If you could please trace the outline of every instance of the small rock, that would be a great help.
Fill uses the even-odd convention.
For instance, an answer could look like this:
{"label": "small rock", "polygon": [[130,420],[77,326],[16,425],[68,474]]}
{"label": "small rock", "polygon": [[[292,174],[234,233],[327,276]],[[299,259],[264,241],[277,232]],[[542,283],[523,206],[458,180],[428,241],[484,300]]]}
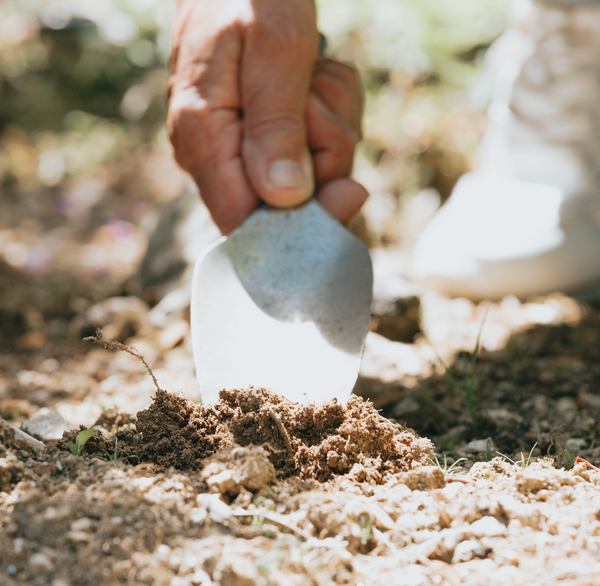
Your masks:
{"label": "small rock", "polygon": [[488,409],[484,411],[485,415],[499,427],[515,427],[521,425],[523,422],[523,418],[517,413],[505,408],[497,408],[495,409]]}
{"label": "small rock", "polygon": [[266,452],[260,447],[235,447],[222,450],[206,460],[206,464],[201,474],[203,479],[208,485],[211,491],[235,496],[245,489],[252,491],[256,491],[274,482],[276,478],[275,468],[268,458]]}
{"label": "small rock", "polygon": [[399,482],[406,485],[412,490],[419,490],[421,491],[442,488],[444,488],[446,484],[444,473],[438,466],[423,466],[398,475]]}
{"label": "small rock", "polygon": [[407,397],[393,408],[394,415],[398,417],[418,411],[420,407],[419,403],[413,398],[409,396]]}
{"label": "small rock", "polygon": [[556,405],[556,409],[557,413],[561,415],[562,419],[568,423],[574,420],[576,416],[578,411],[577,404],[575,400],[569,397],[563,397],[557,401]]}
{"label": "small rock", "polygon": [[74,543],[88,543],[91,539],[91,534],[85,531],[69,531],[66,535],[68,540]]}
{"label": "small rock", "polygon": [[492,551],[491,548],[484,547],[478,539],[469,539],[459,543],[454,550],[454,554],[452,558],[452,563],[457,563],[469,561],[476,558],[483,559]]}
{"label": "small rock", "polygon": [[583,392],[579,394],[578,399],[579,404],[584,407],[591,407],[594,409],[600,410],[600,396],[595,394],[587,393]]}
{"label": "small rock", "polygon": [[70,429],[67,422],[63,416],[55,412],[46,412],[38,415],[25,421],[21,426],[22,430],[31,435],[39,437],[43,440],[54,440],[62,438],[64,432]]}
{"label": "small rock", "polygon": [[93,523],[91,519],[86,517],[81,517],[83,518],[78,519],[71,524],[71,531],[75,532],[77,531],[88,532],[93,528]]}
{"label": "small rock", "polygon": [[231,518],[232,512],[229,506],[221,500],[217,494],[199,494],[196,499],[199,505],[203,506],[207,510],[208,514],[213,521],[217,523],[221,523]]}
{"label": "small rock", "polygon": [[[483,453],[488,451],[488,445],[489,439],[478,439],[477,440],[473,440],[466,445],[461,450],[468,453]],[[492,450],[493,448],[490,441],[489,449]]]}
{"label": "small rock", "polygon": [[505,535],[507,531],[506,527],[499,521],[495,518],[490,516],[485,516],[471,524],[469,527],[469,532],[474,536],[479,538],[484,537],[493,537]]}
{"label": "small rock", "polygon": [[493,480],[500,476],[515,476],[515,467],[501,457],[496,457],[488,462],[476,462],[469,471],[470,476],[477,479],[486,479]]}
{"label": "small rock", "polygon": [[31,570],[33,571],[46,573],[51,572],[54,568],[54,564],[48,555],[44,553],[34,553],[29,559],[28,564]]}
{"label": "small rock", "polygon": [[582,438],[571,438],[566,441],[565,446],[570,452],[577,452],[583,450],[587,447],[587,441]]}

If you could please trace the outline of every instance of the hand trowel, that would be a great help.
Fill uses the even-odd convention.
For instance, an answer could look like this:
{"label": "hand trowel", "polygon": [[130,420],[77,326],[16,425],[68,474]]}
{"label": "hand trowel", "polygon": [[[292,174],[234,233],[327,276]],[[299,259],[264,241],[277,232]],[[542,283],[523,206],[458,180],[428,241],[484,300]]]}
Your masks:
{"label": "hand trowel", "polygon": [[203,403],[217,402],[220,389],[244,389],[250,386],[268,388],[292,401],[305,402],[346,401],[356,381],[370,318],[373,272],[367,246],[346,229],[313,198],[300,207],[292,209],[259,208],[241,226],[206,249],[197,260],[193,277],[191,311],[193,353]]}

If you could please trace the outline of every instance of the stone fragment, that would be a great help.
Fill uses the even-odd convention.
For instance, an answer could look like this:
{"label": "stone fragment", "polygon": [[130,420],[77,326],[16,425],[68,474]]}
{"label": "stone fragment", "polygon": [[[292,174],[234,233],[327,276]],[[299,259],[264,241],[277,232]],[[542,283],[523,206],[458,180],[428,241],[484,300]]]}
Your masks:
{"label": "stone fragment", "polygon": [[459,543],[454,550],[454,553],[452,559],[452,563],[457,563],[464,562],[479,558],[480,559],[484,558],[491,552],[491,548],[484,547],[478,539],[469,539]]}
{"label": "stone fragment", "polygon": [[51,572],[54,568],[54,564],[48,555],[44,553],[40,552],[38,553],[34,553],[29,559],[28,564],[31,570],[35,572],[46,573]]}
{"label": "stone fragment", "polygon": [[223,494],[237,495],[244,489],[252,491],[257,491],[275,481],[276,477],[275,468],[268,458],[264,449],[259,447],[235,447],[225,449],[218,452],[206,461],[206,465],[202,472],[202,477],[208,485],[211,491]]}
{"label": "stone fragment", "polygon": [[[462,450],[463,451],[469,453],[483,453],[488,451],[488,439],[476,439],[468,443]],[[494,449],[493,448],[490,442],[490,449]]]}
{"label": "stone fragment", "polygon": [[490,516],[485,516],[471,524],[468,530],[474,536],[479,538],[486,537],[494,537],[506,535],[507,531],[505,526],[495,518]]}
{"label": "stone fragment", "polygon": [[413,470],[398,475],[398,480],[407,486],[412,490],[422,490],[420,491],[435,489],[444,488],[446,484],[444,473],[438,466],[422,466]]}
{"label": "stone fragment", "polygon": [[70,429],[69,425],[63,416],[56,412],[49,411],[44,413],[39,414],[25,421],[21,426],[21,430],[33,436],[37,436],[43,440],[54,440],[62,438],[64,432]]}

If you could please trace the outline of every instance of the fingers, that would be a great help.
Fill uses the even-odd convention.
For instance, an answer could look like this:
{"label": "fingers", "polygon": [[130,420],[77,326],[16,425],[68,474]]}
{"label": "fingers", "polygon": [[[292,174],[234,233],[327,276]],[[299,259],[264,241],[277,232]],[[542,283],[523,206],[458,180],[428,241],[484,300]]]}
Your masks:
{"label": "fingers", "polygon": [[361,137],[361,122],[363,106],[363,99],[360,81],[356,70],[341,63],[328,59],[319,59],[315,69],[306,114],[309,144],[313,153],[317,186],[321,187],[318,198],[342,223],[346,223],[362,206],[367,196],[366,190],[357,183],[347,178],[351,173],[355,148]]}
{"label": "fingers", "polygon": [[339,117],[357,133],[357,141],[361,140],[361,125],[364,106],[364,94],[359,72],[352,66],[332,59],[320,57],[315,65],[311,86],[311,90],[320,97],[328,109]]}
{"label": "fingers", "polygon": [[349,176],[352,170],[354,153],[358,138],[356,131],[326,107],[321,98],[315,94],[311,94],[308,99],[306,115],[308,134],[308,141],[313,154],[316,184],[320,186],[334,179]]}
{"label": "fingers", "polygon": [[330,182],[323,186],[317,193],[317,198],[322,205],[339,221],[343,224],[347,224],[360,209],[365,202],[368,196],[367,190],[360,184],[349,178],[341,178]]}
{"label": "fingers", "polygon": [[246,172],[253,188],[262,199],[273,206],[286,207],[298,205],[312,196],[314,189],[313,164],[308,148],[305,114],[313,67],[317,57],[318,43],[314,6],[305,0],[277,0],[277,10],[269,9],[268,3],[257,3],[255,21],[246,34],[241,65],[241,91],[243,99],[243,132],[242,153]]}
{"label": "fingers", "polygon": [[259,204],[259,199],[247,180],[241,157],[241,143],[242,125],[239,114],[241,103],[239,92],[239,65],[243,44],[242,30],[236,24],[238,13],[229,13],[212,2],[182,0],[179,4],[172,57],[167,124],[176,160],[195,180],[217,226],[226,234],[243,222]]}

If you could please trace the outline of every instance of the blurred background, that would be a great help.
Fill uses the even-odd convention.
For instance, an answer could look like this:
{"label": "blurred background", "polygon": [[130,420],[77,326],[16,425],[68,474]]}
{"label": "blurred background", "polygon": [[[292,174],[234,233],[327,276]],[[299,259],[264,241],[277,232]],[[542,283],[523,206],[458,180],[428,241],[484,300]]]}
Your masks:
{"label": "blurred background", "polygon": [[[0,330],[10,345],[41,323],[55,320],[53,337],[66,335],[66,318],[107,297],[122,294],[145,251],[149,233],[157,221],[158,211],[181,193],[187,180],[173,163],[164,124],[166,109],[165,96],[174,0],[97,0],[93,2],[28,0],[3,0],[0,4],[0,258]],[[318,0],[319,24],[329,41],[329,53],[357,64],[363,76],[367,94],[365,138],[356,161],[356,175],[373,194],[364,211],[366,235],[372,246],[395,245],[408,250],[418,232],[469,165],[484,126],[484,100],[472,101],[478,68],[489,44],[505,29],[507,0]],[[30,336],[20,341],[21,346],[42,345],[43,337]],[[33,287],[16,287],[23,278],[35,283]]]}
{"label": "blurred background", "polygon": [[[170,390],[182,389],[198,398],[185,314],[156,328],[147,315],[155,300],[132,285],[162,210],[171,205],[172,219],[177,218],[179,196],[186,189],[187,179],[174,163],[165,128],[167,75],[175,0],[108,0],[80,1],[4,0],[0,1],[0,398],[0,416],[20,420],[41,407],[53,406],[73,421],[91,421],[101,408],[119,405],[131,412],[148,404],[153,385],[135,360],[124,355],[115,360],[104,350],[91,351],[80,339],[102,326],[106,336],[134,343],[152,365],[160,381]],[[372,194],[355,229],[370,245],[378,276],[373,330],[382,335],[370,338],[362,368],[368,384],[385,379],[413,387],[417,378],[442,369],[436,356],[473,348],[486,309],[465,299],[449,300],[429,295],[418,298],[401,276],[412,245],[437,208],[447,198],[460,175],[469,169],[485,127],[485,110],[490,90],[479,73],[486,51],[507,25],[509,0],[318,0],[319,26],[328,38],[328,53],[356,64],[361,71],[367,95],[363,142],[356,157],[355,174]],[[501,347],[512,331],[526,323],[550,323],[566,319],[564,306],[551,300],[531,305],[509,300],[490,308],[482,341],[488,351]]]}

